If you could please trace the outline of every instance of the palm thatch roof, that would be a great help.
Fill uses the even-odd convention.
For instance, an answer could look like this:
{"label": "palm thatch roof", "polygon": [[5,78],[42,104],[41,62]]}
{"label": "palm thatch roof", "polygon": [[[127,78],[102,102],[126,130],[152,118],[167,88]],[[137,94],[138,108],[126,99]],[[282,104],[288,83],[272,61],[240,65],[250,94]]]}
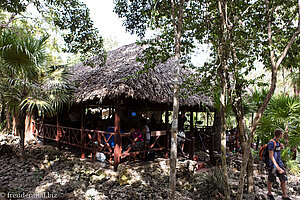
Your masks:
{"label": "palm thatch roof", "polygon": [[[85,66],[81,63],[70,67],[71,71],[74,75],[73,78],[78,84],[78,88],[75,93],[76,103],[96,100],[102,102],[103,99],[115,99],[116,97],[125,96],[125,98],[130,98],[138,100],[144,100],[157,103],[172,105],[173,100],[174,60],[171,59],[164,63],[157,65],[154,69],[150,69],[148,73],[144,73],[140,75],[129,78],[128,77],[135,74],[139,71],[143,69],[143,63],[135,61],[137,58],[143,55],[143,48],[136,44],[130,44],[108,52],[106,64],[101,67],[97,66],[93,68]],[[180,97],[180,106],[193,106],[198,105],[201,103],[209,106],[213,105],[211,99],[202,94],[194,94],[187,97],[188,98]],[[184,75],[188,75],[193,73],[191,69],[182,69],[180,73],[182,83]]]}

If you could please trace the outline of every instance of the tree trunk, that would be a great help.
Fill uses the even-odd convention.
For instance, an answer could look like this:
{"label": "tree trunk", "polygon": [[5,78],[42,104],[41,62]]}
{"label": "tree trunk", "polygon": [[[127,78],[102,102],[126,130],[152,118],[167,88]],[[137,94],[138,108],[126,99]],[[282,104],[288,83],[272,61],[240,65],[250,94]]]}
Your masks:
{"label": "tree trunk", "polygon": [[34,134],[34,129],[33,125],[34,121],[34,116],[32,114],[28,113],[26,114],[25,125],[25,141],[26,141],[30,140],[35,139]]}
{"label": "tree trunk", "polygon": [[6,116],[6,128],[8,133],[12,132],[11,131],[11,113],[9,107],[7,107]]}
{"label": "tree trunk", "polygon": [[254,182],[253,171],[254,173],[254,159],[251,151],[249,155],[249,160],[247,166],[247,187],[248,193],[251,193],[255,191]]}
{"label": "tree trunk", "polygon": [[214,133],[215,133],[213,137],[214,137],[215,143],[214,150],[220,152],[221,152],[221,119],[219,110],[217,110],[216,112],[215,110],[214,117],[214,125],[213,123]]}
{"label": "tree trunk", "polygon": [[20,136],[20,154],[23,159],[25,158],[25,121],[26,115],[24,111],[23,110],[19,110],[18,113],[16,113],[14,114],[16,130],[17,135]]}
{"label": "tree trunk", "polygon": [[9,108],[7,105],[7,109],[6,107],[7,111],[6,112],[6,128],[9,134],[11,130],[11,113]]}
{"label": "tree trunk", "polygon": [[290,40],[287,45],[284,49],[281,54],[278,58],[276,62],[275,57],[275,53],[272,47],[273,47],[272,38],[272,31],[271,27],[272,21],[272,10],[269,6],[269,1],[265,0],[266,6],[266,13],[267,17],[266,17],[268,25],[268,39],[270,55],[271,67],[272,67],[271,84],[269,91],[262,104],[258,110],[255,116],[251,129],[247,143],[246,142],[245,152],[240,173],[239,182],[239,186],[237,194],[237,200],[241,200],[243,195],[244,177],[244,176],[249,158],[250,146],[253,140],[254,135],[259,121],[261,118],[264,111],[270,100],[273,95],[276,88],[278,68],[282,61],[286,56],[288,51],[294,42],[296,38],[300,33],[300,0],[298,0],[298,25],[296,30],[293,34]]}
{"label": "tree trunk", "polygon": [[12,134],[18,136],[19,136],[19,133],[17,128],[18,120],[18,115],[17,114],[13,114],[12,125]]}
{"label": "tree trunk", "polygon": [[226,157],[226,126],[225,111],[225,107],[226,89],[226,84],[224,76],[221,75],[221,86],[220,105],[221,126],[221,150],[222,168],[222,172],[224,181],[225,195],[226,199],[229,200],[230,198],[230,192],[228,182],[227,166]]}
{"label": "tree trunk", "polygon": [[115,144],[114,153],[114,171],[117,171],[119,163],[120,163],[122,147],[122,141],[120,133],[121,127],[121,110],[120,106],[121,102],[122,101],[118,100],[116,105],[115,108],[115,125],[114,134],[115,132],[114,140]]}
{"label": "tree trunk", "polygon": [[286,97],[286,83],[285,78],[284,67],[282,67],[282,71],[283,85],[283,89],[284,91],[283,92]]}
{"label": "tree trunk", "polygon": [[5,104],[3,101],[1,104],[1,112],[0,119],[0,123],[3,123],[5,119]]}
{"label": "tree trunk", "polygon": [[181,37],[183,18],[183,12],[184,0],[180,0],[179,15],[177,21],[176,18],[176,13],[175,8],[177,7],[175,4],[174,0],[172,0],[172,12],[173,24],[175,39],[175,62],[174,77],[173,110],[173,115],[172,117],[173,119],[171,131],[171,149],[170,166],[169,187],[169,191],[168,198],[171,200],[175,199],[176,179],[176,171],[177,149],[177,141],[178,125],[178,121],[179,99],[179,86],[180,58],[180,50],[181,42],[180,44]]}
{"label": "tree trunk", "polygon": [[227,27],[226,22],[228,18],[227,13],[227,1],[219,0],[218,2],[219,14],[221,18],[221,23],[222,37],[220,41],[218,52],[220,59],[220,66],[218,70],[218,72],[220,79],[221,84],[220,101],[220,106],[221,128],[221,151],[222,167],[222,171],[224,183],[225,192],[225,199],[230,200],[230,191],[228,181],[227,167],[226,156],[226,118],[225,113],[226,103],[225,98],[226,100],[226,85],[227,87],[226,78],[226,74],[228,70],[228,66],[227,65],[229,53],[228,44],[228,37],[229,33]]}

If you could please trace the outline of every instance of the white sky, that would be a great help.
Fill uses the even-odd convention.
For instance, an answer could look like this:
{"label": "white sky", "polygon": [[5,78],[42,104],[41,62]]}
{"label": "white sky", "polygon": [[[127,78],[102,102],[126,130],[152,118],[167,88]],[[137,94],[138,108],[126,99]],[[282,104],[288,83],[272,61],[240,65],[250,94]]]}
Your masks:
{"label": "white sky", "polygon": [[98,29],[102,37],[106,39],[110,39],[114,40],[118,42],[118,47],[135,42],[138,38],[136,35],[132,35],[128,32],[126,32],[126,30],[124,26],[122,26],[122,20],[120,17],[119,19],[117,14],[113,12],[114,5],[113,0],[82,0],[87,6],[90,10],[91,19],[93,20],[95,25]]}
{"label": "white sky", "polygon": [[[122,19],[118,18],[117,14],[113,12],[114,6],[113,0],[82,0],[87,6],[90,10],[90,16],[101,35],[105,39],[111,39],[117,42],[119,44],[115,47],[119,47],[128,44],[134,43],[138,38],[136,35],[132,35],[128,32],[126,32],[125,26],[122,26]],[[202,65],[209,58],[208,45],[203,45],[199,46],[199,50],[196,54],[192,56],[192,62],[197,65]],[[149,31],[146,37],[150,36],[151,32]]]}

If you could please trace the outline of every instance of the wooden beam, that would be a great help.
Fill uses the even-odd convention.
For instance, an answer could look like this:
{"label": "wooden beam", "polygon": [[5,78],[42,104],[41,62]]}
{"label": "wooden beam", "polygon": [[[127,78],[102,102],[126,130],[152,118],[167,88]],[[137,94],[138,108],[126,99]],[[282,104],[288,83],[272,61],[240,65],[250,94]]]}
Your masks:
{"label": "wooden beam", "polygon": [[114,138],[115,145],[114,150],[114,171],[117,171],[118,166],[120,162],[121,155],[121,151],[122,143],[120,132],[121,127],[120,126],[121,123],[120,122],[121,118],[120,120],[121,115],[120,102],[118,99],[115,109],[115,127],[114,131],[115,135]]}
{"label": "wooden beam", "polygon": [[56,122],[57,133],[56,137],[57,145],[58,149],[61,149],[61,146],[60,139],[62,135],[62,130],[60,129],[59,120],[59,114],[57,114],[57,124]]}
{"label": "wooden beam", "polygon": [[214,134],[210,134],[210,143],[209,150],[210,162],[214,167],[216,164],[214,154],[214,144],[215,146],[214,141]]}
{"label": "wooden beam", "polygon": [[194,125],[193,118],[193,111],[190,111],[190,131],[191,135],[192,135],[194,128],[193,123]]}
{"label": "wooden beam", "polygon": [[169,118],[169,114],[168,110],[164,111],[166,112],[165,117],[165,130],[169,131],[168,130],[169,127],[168,126],[169,120],[168,122]]}
{"label": "wooden beam", "polygon": [[195,141],[195,137],[192,137],[190,142],[189,143],[189,159],[192,160],[193,160],[194,156],[194,151]]}
{"label": "wooden beam", "polygon": [[85,111],[85,107],[82,103],[81,105],[81,159],[85,159],[84,144],[84,125]]}
{"label": "wooden beam", "polygon": [[210,126],[208,125],[209,121],[209,113],[207,111],[206,115],[207,113],[207,122],[206,126]]}
{"label": "wooden beam", "polygon": [[166,110],[165,118],[166,128],[165,126],[166,130],[165,145],[165,153],[164,158],[166,159],[168,158],[169,150],[169,141],[170,143],[169,138],[170,133],[168,129],[169,128],[168,124],[169,126],[169,112],[170,111]]}

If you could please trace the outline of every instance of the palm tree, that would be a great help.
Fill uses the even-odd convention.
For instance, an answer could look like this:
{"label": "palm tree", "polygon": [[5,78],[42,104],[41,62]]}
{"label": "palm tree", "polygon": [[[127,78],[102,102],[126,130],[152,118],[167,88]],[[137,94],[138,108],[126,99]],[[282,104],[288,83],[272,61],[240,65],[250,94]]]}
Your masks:
{"label": "palm tree", "polygon": [[63,110],[64,106],[68,106],[69,108],[72,101],[72,93],[75,89],[74,85],[71,80],[71,73],[69,73],[66,66],[52,66],[43,68],[43,75],[38,83],[33,84],[34,88],[29,91],[28,95],[21,103],[22,109],[27,108],[26,111],[32,113],[36,110],[38,115],[43,117],[46,113],[48,116],[52,116]]}
{"label": "palm tree", "polygon": [[24,139],[26,111],[32,113],[35,109],[40,115],[44,115],[44,113],[53,114],[61,108],[63,104],[70,100],[70,91],[71,87],[67,86],[68,78],[68,74],[65,69],[44,68],[43,65],[46,59],[46,50],[45,46],[48,36],[43,36],[39,39],[27,34],[19,34],[6,29],[5,31],[1,32],[0,47],[0,57],[1,71],[0,82],[1,80],[0,92],[3,96],[8,106],[12,111],[16,124],[16,131],[20,138],[20,146],[22,158],[25,156],[24,145]]}
{"label": "palm tree", "polygon": [[288,76],[292,82],[292,85],[294,89],[294,93],[297,97],[298,96],[300,95],[300,72],[299,67],[297,72],[297,69],[294,70],[296,70],[294,73],[293,69],[289,69],[291,70],[291,72]]}
{"label": "palm tree", "polygon": [[21,102],[26,98],[30,90],[32,90],[32,86],[34,82],[38,81],[41,64],[46,60],[45,42],[49,36],[44,36],[39,39],[34,38],[28,34],[14,32],[10,30],[1,31],[0,49],[1,63],[1,86],[0,90],[10,109],[12,109],[16,124],[17,133],[20,137],[20,141],[21,155],[24,156],[25,154],[24,150],[25,114],[24,110],[20,106]]}
{"label": "palm tree", "polygon": [[284,139],[286,146],[289,146],[289,128],[295,121],[299,119],[300,115],[299,110],[300,112],[300,100],[294,96],[290,96],[280,95],[271,99],[268,111],[270,118],[278,122],[278,123],[283,125],[285,131],[284,134]]}

